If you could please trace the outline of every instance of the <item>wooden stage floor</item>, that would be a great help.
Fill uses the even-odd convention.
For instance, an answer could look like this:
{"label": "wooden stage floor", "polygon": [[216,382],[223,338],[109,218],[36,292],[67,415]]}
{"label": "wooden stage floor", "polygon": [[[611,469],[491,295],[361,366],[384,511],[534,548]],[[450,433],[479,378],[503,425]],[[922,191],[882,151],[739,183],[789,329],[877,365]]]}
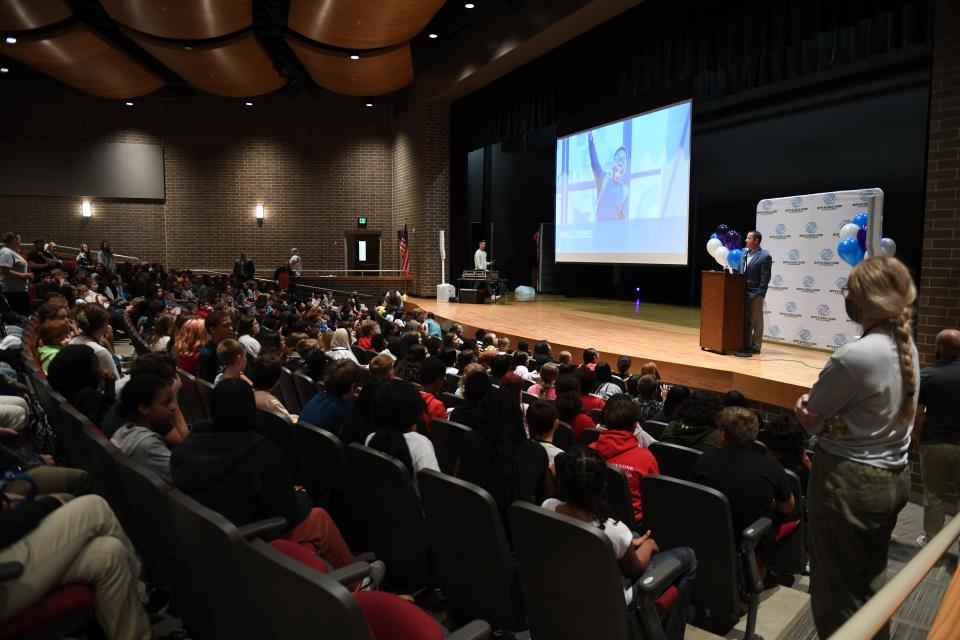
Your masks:
{"label": "wooden stage floor", "polygon": [[546,339],[551,343],[554,357],[563,349],[571,350],[577,363],[584,349],[594,347],[601,351],[602,358],[615,367],[617,357],[624,353],[632,358],[635,372],[644,361],[655,361],[666,382],[723,392],[736,388],[750,399],[779,407],[792,407],[798,396],[810,388],[830,355],[825,352],[771,342],[764,343],[762,353],[749,358],[725,356],[702,350],[699,345],[699,308],[645,304],[599,299],[538,295],[537,301],[477,304],[439,302],[434,299],[410,298],[406,307],[418,306],[434,313],[440,322],[447,319],[462,324],[470,337],[480,327],[511,338],[514,346],[519,338],[529,341],[531,349],[536,341]]}

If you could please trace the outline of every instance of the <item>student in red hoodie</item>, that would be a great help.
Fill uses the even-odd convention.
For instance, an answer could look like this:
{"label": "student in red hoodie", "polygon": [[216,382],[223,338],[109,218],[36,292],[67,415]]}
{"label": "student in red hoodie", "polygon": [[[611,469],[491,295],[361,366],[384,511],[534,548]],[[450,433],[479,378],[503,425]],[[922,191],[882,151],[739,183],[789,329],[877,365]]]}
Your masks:
{"label": "student in red hoodie", "polygon": [[434,418],[447,419],[447,412],[445,406],[437,397],[442,391],[445,378],[446,364],[439,358],[427,358],[421,365],[419,370],[421,387],[420,395],[424,403],[424,422],[428,429]]}
{"label": "student in red hoodie", "polygon": [[634,525],[636,529],[642,531],[642,507],[640,491],[640,479],[647,474],[659,474],[659,469],[655,458],[649,450],[640,446],[634,432],[639,416],[639,408],[626,394],[618,394],[609,399],[604,408],[601,421],[606,429],[601,432],[599,439],[589,446],[601,454],[607,462],[616,466],[624,473],[631,495],[632,504],[636,521]]}

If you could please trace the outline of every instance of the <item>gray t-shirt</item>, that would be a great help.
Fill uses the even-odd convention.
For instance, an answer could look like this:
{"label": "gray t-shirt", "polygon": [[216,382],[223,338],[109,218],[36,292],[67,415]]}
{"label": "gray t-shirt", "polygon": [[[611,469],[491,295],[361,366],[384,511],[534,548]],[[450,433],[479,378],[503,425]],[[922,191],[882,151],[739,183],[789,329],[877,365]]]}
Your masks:
{"label": "gray t-shirt", "polygon": [[[0,267],[9,267],[13,272],[23,273],[27,273],[27,262],[14,251],[7,247],[3,247],[0,251]],[[28,288],[29,279],[10,277],[0,274],[0,290],[5,293],[11,293],[26,292]]]}
{"label": "gray t-shirt", "polygon": [[[904,397],[898,352],[895,342],[889,334],[880,332],[869,334],[836,350],[821,372],[818,380],[811,390],[808,408],[812,411],[823,415],[825,419],[809,431],[819,434],[819,444],[827,452],[862,463],[881,468],[894,469],[906,466],[913,416],[905,420],[898,417]],[[917,351],[913,348],[913,363],[919,387],[919,361]]]}

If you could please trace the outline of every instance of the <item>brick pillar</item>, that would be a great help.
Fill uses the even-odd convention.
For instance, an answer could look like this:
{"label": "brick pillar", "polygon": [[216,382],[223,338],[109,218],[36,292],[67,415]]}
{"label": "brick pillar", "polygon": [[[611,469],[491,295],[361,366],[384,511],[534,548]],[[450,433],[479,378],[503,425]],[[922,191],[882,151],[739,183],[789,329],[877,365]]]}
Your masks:
{"label": "brick pillar", "polygon": [[935,10],[926,201],[919,294],[920,300],[917,324],[917,344],[923,365],[934,360],[934,340],[937,333],[944,328],[960,328],[960,4],[953,0],[937,0]]}
{"label": "brick pillar", "polygon": [[[443,228],[446,232],[446,251],[449,256],[450,164],[449,139],[449,105],[435,102],[423,103],[412,101],[409,108],[395,119],[393,137],[393,183],[394,225],[399,231],[407,224],[409,235],[410,269],[413,276],[410,293],[427,297],[435,295],[436,285],[442,281],[440,270],[441,265],[438,247],[438,231]],[[446,277],[450,277],[449,262]],[[390,238],[396,245],[396,236]]]}

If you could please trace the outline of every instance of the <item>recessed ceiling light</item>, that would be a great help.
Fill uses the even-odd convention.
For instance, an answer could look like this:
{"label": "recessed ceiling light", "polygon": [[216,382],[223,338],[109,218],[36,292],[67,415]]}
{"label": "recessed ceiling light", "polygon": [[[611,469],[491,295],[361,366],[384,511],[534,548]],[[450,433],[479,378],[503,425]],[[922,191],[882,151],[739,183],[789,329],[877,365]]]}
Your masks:
{"label": "recessed ceiling light", "polygon": [[134,106],[134,102],[130,101],[128,101],[124,104],[129,107],[130,107]]}
{"label": "recessed ceiling light", "polygon": [[244,104],[249,107],[252,106],[253,106],[253,102],[249,101],[246,101]]}
{"label": "recessed ceiling light", "polygon": [[9,71],[10,70],[6,67],[0,67],[0,73],[8,73]]}
{"label": "recessed ceiling light", "polygon": [[350,57],[351,60],[359,60],[360,56],[356,54],[351,54]]}
{"label": "recessed ceiling light", "polygon": [[369,108],[374,106],[373,105],[373,104],[368,102],[365,106]]}
{"label": "recessed ceiling light", "polygon": [[17,42],[17,38],[13,36],[7,36],[4,41],[8,44],[16,44]]}
{"label": "recessed ceiling light", "polygon": [[434,39],[438,38],[438,34],[434,33],[427,34],[430,39]]}
{"label": "recessed ceiling light", "polygon": [[466,9],[472,9],[476,6],[475,5],[474,3],[469,3],[469,2],[464,5]]}

